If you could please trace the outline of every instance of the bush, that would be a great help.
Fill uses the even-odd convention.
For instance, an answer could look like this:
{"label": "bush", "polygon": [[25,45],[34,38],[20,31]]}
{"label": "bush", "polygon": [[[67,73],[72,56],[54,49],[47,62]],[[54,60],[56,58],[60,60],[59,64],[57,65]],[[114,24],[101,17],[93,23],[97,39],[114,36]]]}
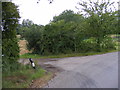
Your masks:
{"label": "bush", "polygon": [[97,42],[95,38],[91,38],[83,40],[80,46],[81,46],[81,51],[84,52],[93,51],[97,51],[98,48],[101,48],[99,49],[103,51],[106,50],[111,50],[115,49],[115,43],[112,39],[111,37],[107,37],[103,39],[100,44],[100,47],[98,47]]}
{"label": "bush", "polygon": [[16,38],[14,39],[3,39],[2,42],[2,54],[4,55],[2,59],[3,61],[2,60],[3,67],[3,71],[8,71],[6,72],[10,71],[14,71],[16,69],[17,70],[18,69],[18,65],[17,61],[19,57],[19,49]]}
{"label": "bush", "polygon": [[102,50],[103,49],[107,50],[111,49],[115,49],[115,43],[111,37],[106,37],[101,43]]}
{"label": "bush", "polygon": [[43,43],[42,38],[43,26],[33,25],[32,24],[31,28],[28,29],[30,30],[26,30],[25,34],[24,32],[24,37],[28,42],[27,47],[30,51],[32,48],[33,52],[33,53],[37,53],[41,54],[42,53],[42,49],[43,45],[42,47]]}
{"label": "bush", "polygon": [[88,38],[90,39],[86,39],[82,41],[80,46],[81,48],[81,50],[82,52],[95,51],[97,46],[97,43],[95,38]]}
{"label": "bush", "polygon": [[14,71],[16,69],[17,71],[18,66],[19,66],[17,62],[17,61],[19,57],[19,49],[17,41],[16,32],[16,30],[20,16],[19,15],[18,6],[17,7],[14,3],[10,2],[3,2],[2,5],[2,28],[3,26],[2,35],[2,54],[5,56],[1,59],[3,59],[2,63],[3,71],[4,72]]}

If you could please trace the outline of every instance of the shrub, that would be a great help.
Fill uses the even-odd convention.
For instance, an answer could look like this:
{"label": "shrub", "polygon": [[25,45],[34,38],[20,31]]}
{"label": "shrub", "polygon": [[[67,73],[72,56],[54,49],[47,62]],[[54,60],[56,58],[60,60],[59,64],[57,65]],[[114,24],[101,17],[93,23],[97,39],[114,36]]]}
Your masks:
{"label": "shrub", "polygon": [[111,37],[106,37],[101,43],[102,50],[103,49],[107,50],[111,49],[115,49],[115,43]]}
{"label": "shrub", "polygon": [[97,43],[95,38],[88,38],[90,39],[86,39],[82,41],[80,46],[81,48],[81,50],[82,52],[95,51],[97,46]]}
{"label": "shrub", "polygon": [[2,35],[2,54],[5,56],[1,59],[3,59],[2,66],[3,64],[2,68],[3,66],[3,72],[5,71],[9,72],[7,71],[13,71],[18,68],[19,64],[18,66],[17,60],[19,57],[19,49],[17,41],[16,33],[16,29],[18,24],[19,17],[20,19],[18,8],[17,10],[18,6],[17,7],[14,3],[10,2],[3,2],[2,5],[2,28],[3,26]]}
{"label": "shrub", "polygon": [[16,38],[14,39],[3,39],[2,42],[2,51],[3,55],[4,55],[2,59],[3,61],[2,60],[3,67],[3,71],[12,71],[10,70],[14,71],[16,69],[17,70],[18,69],[18,65],[17,61],[19,57],[19,49]]}
{"label": "shrub", "polygon": [[34,25],[30,25],[32,26],[27,30],[24,32],[24,37],[28,42],[27,47],[30,51],[32,48],[33,52],[33,53],[37,53],[41,54],[42,52],[42,48],[43,42],[42,38],[43,26],[41,26],[33,24]]}

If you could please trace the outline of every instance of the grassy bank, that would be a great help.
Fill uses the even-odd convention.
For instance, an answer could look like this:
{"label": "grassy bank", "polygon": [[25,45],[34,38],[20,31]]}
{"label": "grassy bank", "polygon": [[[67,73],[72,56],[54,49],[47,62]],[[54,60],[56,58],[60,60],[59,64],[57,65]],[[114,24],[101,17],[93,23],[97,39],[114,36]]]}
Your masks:
{"label": "grassy bank", "polygon": [[35,70],[29,65],[26,66],[20,66],[22,67],[18,70],[13,72],[6,73],[8,72],[4,73],[3,72],[2,79],[3,77],[2,83],[2,87],[5,88],[26,88],[30,87],[30,85],[34,80],[39,79],[43,77],[47,77],[51,74],[49,73],[45,73],[47,72],[38,66],[37,65],[37,69]]}
{"label": "grassy bank", "polygon": [[78,53],[64,54],[53,55],[49,55],[41,56],[42,55],[28,53],[23,55],[20,55],[20,58],[32,58],[34,59],[37,58],[35,59],[40,58],[38,59],[42,58],[40,59],[49,58],[59,58],[70,57],[83,56],[95,55],[100,54],[108,53],[113,52],[117,52],[119,50],[110,50],[110,51],[96,52],[92,52],[82,53]]}

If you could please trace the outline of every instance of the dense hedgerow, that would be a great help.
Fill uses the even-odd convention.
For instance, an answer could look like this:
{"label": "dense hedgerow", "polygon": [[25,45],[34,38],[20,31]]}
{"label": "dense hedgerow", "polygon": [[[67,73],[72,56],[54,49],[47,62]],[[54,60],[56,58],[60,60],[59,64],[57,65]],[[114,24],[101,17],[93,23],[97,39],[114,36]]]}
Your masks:
{"label": "dense hedgerow", "polygon": [[2,23],[3,27],[2,34],[2,53],[4,56],[2,58],[2,66],[3,72],[5,71],[9,72],[7,71],[12,71],[17,70],[19,66],[17,61],[19,57],[19,49],[17,41],[18,42],[16,35],[16,30],[18,23],[18,19],[20,18],[19,13],[17,7],[14,3],[10,2],[3,2],[2,5]]}

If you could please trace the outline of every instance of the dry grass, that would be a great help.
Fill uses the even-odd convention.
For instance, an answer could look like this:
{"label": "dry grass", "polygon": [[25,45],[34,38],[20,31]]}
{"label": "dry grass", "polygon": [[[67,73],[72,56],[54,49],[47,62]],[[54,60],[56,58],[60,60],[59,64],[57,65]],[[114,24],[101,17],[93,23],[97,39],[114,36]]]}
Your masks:
{"label": "dry grass", "polygon": [[27,41],[25,40],[19,40],[18,44],[19,44],[20,49],[20,53],[18,54],[22,55],[26,53],[30,53],[32,52],[28,50],[27,47]]}

